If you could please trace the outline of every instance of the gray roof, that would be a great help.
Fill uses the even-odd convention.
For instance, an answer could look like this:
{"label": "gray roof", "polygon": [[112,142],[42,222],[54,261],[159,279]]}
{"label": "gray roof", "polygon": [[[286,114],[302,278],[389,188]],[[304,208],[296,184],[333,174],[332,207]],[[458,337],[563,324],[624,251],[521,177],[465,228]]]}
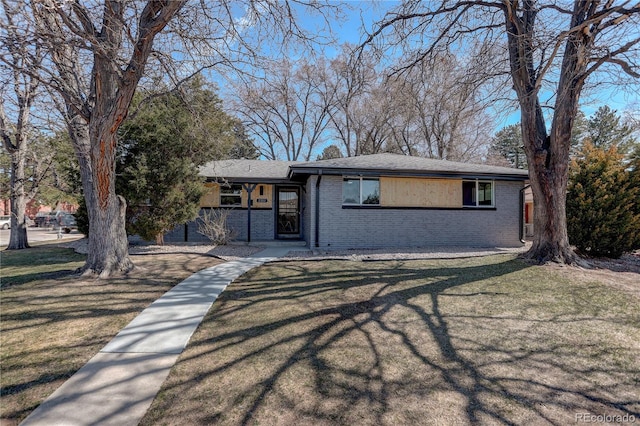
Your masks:
{"label": "gray roof", "polygon": [[395,176],[470,177],[487,177],[523,180],[528,179],[528,172],[524,170],[495,166],[447,161],[395,154],[383,153],[336,159],[303,162],[264,160],[227,160],[211,162],[200,168],[200,175],[212,179],[218,178],[232,181],[253,182],[282,182],[291,179],[306,179],[306,176],[320,173],[327,174],[346,174],[350,173]]}
{"label": "gray roof", "polygon": [[389,175],[442,176],[492,176],[507,177],[525,180],[528,176],[528,171],[504,167],[479,164],[465,163],[386,153],[363,155],[359,156],[300,163],[291,165],[292,175],[301,174],[317,174],[320,169],[325,174],[342,174],[346,172],[368,172]]}
{"label": "gray roof", "polygon": [[288,179],[289,167],[297,162],[285,161],[259,160],[251,160],[239,159],[237,160],[226,160],[210,162],[200,168],[199,174],[208,178],[218,178],[231,180],[254,181],[266,182],[267,181],[280,181]]}

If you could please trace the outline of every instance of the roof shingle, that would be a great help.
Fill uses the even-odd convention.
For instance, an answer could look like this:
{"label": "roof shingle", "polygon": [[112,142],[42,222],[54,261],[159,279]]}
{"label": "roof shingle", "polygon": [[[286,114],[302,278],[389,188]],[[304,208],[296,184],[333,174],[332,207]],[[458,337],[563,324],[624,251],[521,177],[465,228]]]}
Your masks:
{"label": "roof shingle", "polygon": [[300,163],[292,165],[293,171],[301,173],[305,170],[321,169],[326,170],[341,170],[346,171],[355,170],[385,172],[398,172],[422,174],[426,173],[455,174],[473,174],[524,177],[528,176],[528,172],[525,170],[479,164],[465,163],[387,153],[376,154]]}
{"label": "roof shingle", "polygon": [[401,175],[432,176],[496,176],[522,180],[528,178],[528,172],[525,170],[479,164],[464,163],[387,153],[376,154],[308,162],[262,160],[227,160],[211,162],[200,168],[200,175],[209,178],[220,178],[253,182],[262,181],[285,181],[292,177],[304,177],[305,175],[318,174],[320,170],[327,174],[335,174],[359,172],[367,172],[380,174]]}
{"label": "roof shingle", "polygon": [[251,160],[239,159],[237,160],[229,160],[215,161],[208,163],[200,168],[199,175],[211,178],[242,179],[261,180],[286,180],[289,172],[289,166],[298,162],[284,161],[258,160]]}

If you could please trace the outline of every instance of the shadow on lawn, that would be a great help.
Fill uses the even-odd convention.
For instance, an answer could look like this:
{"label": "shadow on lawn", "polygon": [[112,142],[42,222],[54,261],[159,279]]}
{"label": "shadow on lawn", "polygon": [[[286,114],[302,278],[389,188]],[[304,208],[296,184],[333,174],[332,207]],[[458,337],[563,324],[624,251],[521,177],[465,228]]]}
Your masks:
{"label": "shadow on lawn", "polygon": [[[502,293],[500,285],[477,288],[459,288],[484,280],[495,280],[529,267],[521,261],[511,260],[491,265],[424,269],[413,269],[400,262],[386,264],[384,269],[369,269],[365,266],[351,272],[347,262],[344,271],[315,271],[293,265],[280,264],[265,267],[227,289],[204,324],[206,336],[196,335],[191,343],[194,349],[182,355],[186,369],[191,362],[200,362],[199,373],[184,382],[169,382],[167,392],[198,392],[193,385],[213,378],[213,386],[227,377],[257,376],[251,385],[214,390],[209,387],[206,392],[220,392],[219,401],[234,393],[227,407],[223,403],[199,419],[203,422],[224,421],[243,425],[262,420],[260,410],[270,410],[273,417],[280,410],[295,412],[296,420],[350,423],[358,420],[350,416],[359,406],[366,423],[389,423],[385,416],[395,410],[392,418],[421,423],[429,413],[415,399],[427,401],[434,392],[453,393],[460,402],[464,422],[514,424],[531,421],[558,424],[576,420],[566,415],[584,411],[602,414],[640,414],[637,395],[624,401],[602,395],[616,395],[615,383],[603,393],[591,376],[627,377],[622,387],[633,386],[633,372],[617,365],[587,369],[571,363],[565,358],[582,351],[602,353],[606,348],[577,347],[556,340],[528,342],[528,327],[550,323],[559,325],[584,320],[564,317],[540,318],[474,312],[474,300],[506,303],[516,295]],[[468,312],[450,311],[448,297],[469,299]],[[295,397],[280,388],[281,381],[301,381]],[[265,322],[259,319],[269,308],[280,312]],[[539,377],[538,373],[563,376],[558,379]],[[394,362],[403,372],[393,375]],[[261,366],[269,372],[252,370],[254,365]],[[421,411],[416,418],[411,418],[410,410]],[[277,268],[289,269],[289,274],[279,274]],[[226,412],[240,409],[232,419]],[[267,408],[276,400],[280,408]],[[553,418],[560,410],[564,418]],[[510,325],[516,325],[515,330],[505,330]],[[245,318],[257,318],[254,323]]]}
{"label": "shadow on lawn", "polygon": [[[25,291],[15,294],[20,288],[3,289],[2,302],[4,306],[2,316],[3,348],[3,373],[0,395],[3,399],[0,422],[4,419],[14,421],[26,417],[39,403],[43,395],[50,393],[65,380],[70,377],[92,356],[113,337],[122,326],[123,318],[139,312],[169,287],[148,283],[140,283],[136,287],[96,282],[74,283],[76,277],[68,276],[61,280],[46,284],[36,291]],[[23,344],[19,344],[16,336],[25,335]],[[15,401],[28,401],[27,405]],[[85,333],[85,327],[92,332]]]}

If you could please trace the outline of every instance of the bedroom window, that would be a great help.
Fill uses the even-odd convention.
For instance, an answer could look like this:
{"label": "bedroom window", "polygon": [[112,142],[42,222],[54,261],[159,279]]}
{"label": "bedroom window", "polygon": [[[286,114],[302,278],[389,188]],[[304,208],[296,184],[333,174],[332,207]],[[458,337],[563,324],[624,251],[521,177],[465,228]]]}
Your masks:
{"label": "bedroom window", "polygon": [[229,185],[221,186],[220,191],[220,206],[241,206],[241,202],[242,184],[231,184]]}
{"label": "bedroom window", "polygon": [[494,194],[493,190],[494,186],[492,181],[484,181],[477,180],[473,181],[463,181],[462,186],[463,184],[463,207],[494,207]]}
{"label": "bedroom window", "polygon": [[349,177],[343,179],[343,205],[379,205],[380,199],[380,187],[378,178]]}

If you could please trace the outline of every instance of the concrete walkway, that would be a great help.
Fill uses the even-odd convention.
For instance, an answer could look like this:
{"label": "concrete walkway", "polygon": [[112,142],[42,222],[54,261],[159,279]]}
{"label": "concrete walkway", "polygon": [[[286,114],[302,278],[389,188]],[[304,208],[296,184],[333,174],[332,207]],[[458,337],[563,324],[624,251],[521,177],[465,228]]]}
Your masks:
{"label": "concrete walkway", "polygon": [[133,426],[138,424],[148,409],[164,381],[194,332],[216,299],[231,282],[249,270],[287,254],[293,247],[270,247],[250,257],[211,267],[194,274],[171,289],[147,308],[119,333],[94,357],[59,388],[22,422],[23,426],[40,425],[102,425]]}

